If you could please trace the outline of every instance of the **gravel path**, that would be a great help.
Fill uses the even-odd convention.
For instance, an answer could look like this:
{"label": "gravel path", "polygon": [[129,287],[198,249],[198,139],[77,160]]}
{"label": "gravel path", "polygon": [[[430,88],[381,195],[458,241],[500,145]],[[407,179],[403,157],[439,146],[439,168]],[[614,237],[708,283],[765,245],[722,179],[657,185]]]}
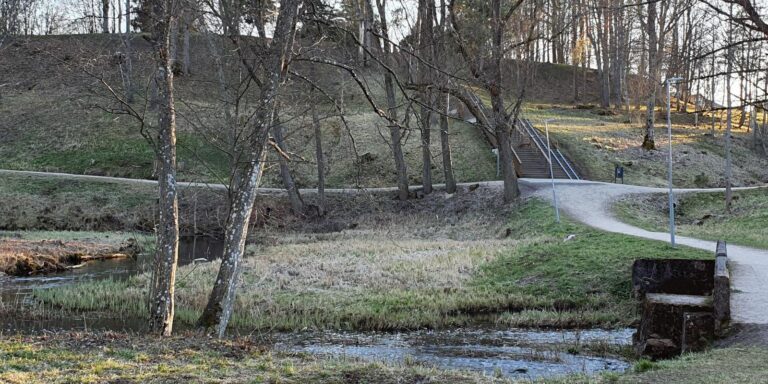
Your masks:
{"label": "gravel path", "polygon": [[[668,189],[581,181],[558,181],[556,187],[561,210],[571,217],[588,225],[605,231],[625,234],[650,239],[669,242],[670,238],[668,233],[653,232],[626,224],[615,218],[611,211],[611,205],[617,200],[628,195],[654,193],[666,193]],[[729,262],[732,278],[732,315],[734,323],[749,324],[768,324],[768,251],[733,245],[728,245]],[[545,180],[524,180],[534,191],[531,195],[552,200],[551,184]],[[679,244],[714,252],[717,243],[677,235],[676,240]],[[680,189],[675,192],[715,192],[723,189]]]}

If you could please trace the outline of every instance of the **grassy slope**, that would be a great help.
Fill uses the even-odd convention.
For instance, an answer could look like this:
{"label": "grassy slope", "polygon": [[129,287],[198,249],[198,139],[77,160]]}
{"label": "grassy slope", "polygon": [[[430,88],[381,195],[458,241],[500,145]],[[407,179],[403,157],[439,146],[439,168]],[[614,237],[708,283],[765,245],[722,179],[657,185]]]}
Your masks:
{"label": "grassy slope", "polygon": [[[359,228],[331,234],[274,234],[277,240],[249,248],[234,324],[246,328],[295,330],[306,328],[355,329],[402,329],[455,326],[490,321],[508,325],[565,327],[629,325],[635,317],[634,303],[628,295],[631,262],[637,257],[712,257],[709,253],[683,248],[674,251],[662,243],[600,232],[569,222],[555,224],[545,203],[533,200],[515,209],[496,226],[493,216],[453,216],[448,213],[436,213],[447,216],[435,222],[435,210],[406,215],[395,213],[388,219],[377,213],[361,219]],[[126,315],[143,316],[148,275],[141,275],[126,281],[106,281],[82,284],[54,291],[39,291],[37,296],[48,304],[79,310],[105,310]],[[195,267],[182,267],[179,273],[177,314],[180,321],[189,323],[195,320],[204,305],[218,265],[213,263]],[[490,206],[469,211],[474,212],[505,212]],[[562,242],[568,234],[576,234],[575,240]],[[510,236],[498,238],[506,226]]]}
{"label": "grassy slope", "polygon": [[[725,213],[723,193],[705,193],[685,194],[679,197],[677,213],[677,229],[680,234],[704,239],[715,240],[723,239],[731,243],[768,249],[768,199],[764,189],[745,191],[736,191],[731,214]],[[666,205],[667,197],[663,195],[652,195],[641,197],[632,197],[618,202],[613,210],[625,222],[650,230],[663,231],[667,230],[665,225],[667,214]]]}
{"label": "grassy slope", "polygon": [[[154,153],[139,133],[137,121],[129,116],[109,113],[103,110],[116,107],[103,86],[82,72],[81,67],[92,66],[91,71],[103,73],[119,91],[120,80],[109,56],[120,48],[119,41],[111,36],[34,37],[10,44],[5,52],[8,61],[0,64],[0,78],[7,78],[12,86],[3,90],[0,111],[0,168],[51,171],[142,178],[152,177]],[[352,81],[346,80],[343,92],[348,128],[335,116],[336,110],[324,96],[308,95],[303,83],[289,82],[280,97],[285,101],[280,117],[286,127],[286,151],[291,154],[291,165],[299,186],[315,186],[316,170],[311,120],[303,105],[315,104],[320,114],[325,155],[328,162],[326,179],[329,187],[355,186],[387,186],[395,184],[394,165],[388,150],[387,123],[374,113]],[[222,111],[215,70],[211,66],[207,43],[202,36],[192,36],[193,76],[176,78],[179,178],[185,180],[220,182],[226,178],[228,161],[222,148]],[[454,153],[453,162],[457,180],[465,182],[494,179],[495,175],[495,159],[475,127],[458,121],[451,121],[451,142]],[[411,182],[421,183],[421,148],[418,129],[406,133],[403,144]],[[141,85],[152,70],[148,60],[149,46],[137,37],[134,47],[140,57],[134,64]],[[370,86],[371,93],[380,105],[386,103],[379,73],[366,70],[359,74]],[[333,69],[324,74],[321,66],[319,83],[333,96],[341,93],[340,75]],[[431,148],[434,165],[434,182],[443,181],[440,142],[435,128]],[[270,152],[269,165],[263,182],[272,186],[281,186],[275,154]],[[243,97],[242,114],[247,116],[255,94],[253,86]],[[141,88],[134,109],[143,110]],[[355,155],[365,155],[368,161],[358,162]],[[41,73],[56,75],[40,77]],[[415,116],[410,122],[415,126]]]}
{"label": "grassy slope", "polygon": [[1,176],[0,181],[0,194],[4,202],[0,205],[0,228],[8,230],[26,229],[95,230],[121,230],[142,228],[149,229],[153,220],[152,211],[144,210],[154,202],[155,193],[150,186],[106,183],[98,183],[34,177]]}
{"label": "grassy slope", "polygon": [[[625,183],[638,185],[661,186],[666,185],[667,172],[668,142],[665,124],[661,121],[657,122],[656,141],[658,151],[645,152],[640,147],[643,138],[642,121],[640,112],[633,112],[631,118],[625,115],[603,116],[597,114],[600,110],[578,110],[571,107],[545,104],[529,104],[523,111],[524,116],[530,119],[534,125],[543,130],[544,120],[554,119],[549,125],[552,138],[573,160],[588,179],[603,181],[613,181],[613,172],[615,164],[625,164]],[[723,178],[725,161],[722,132],[718,129],[716,138],[707,137],[708,127],[693,128],[691,117],[683,114],[673,114],[673,160],[675,169],[674,182],[677,187],[711,187],[724,186]],[[734,130],[733,162],[734,166],[734,184],[741,186],[760,184],[768,181],[768,161],[750,149],[749,133],[745,130]]]}
{"label": "grassy slope", "polygon": [[[129,117],[109,114],[96,106],[111,107],[101,86],[78,71],[74,64],[64,68],[59,60],[68,54],[79,66],[77,52],[89,52],[100,63],[114,51],[117,42],[103,36],[72,36],[68,37],[36,37],[17,46],[10,44],[7,52],[8,62],[0,65],[0,77],[7,76],[12,86],[3,92],[0,113],[0,168],[59,171],[145,178],[152,174],[152,152],[138,132],[136,122]],[[541,128],[543,119],[556,119],[551,125],[553,140],[569,153],[587,177],[596,180],[611,180],[614,163],[628,163],[626,182],[661,186],[665,178],[666,138],[663,121],[659,121],[658,144],[661,150],[647,153],[639,149],[642,138],[642,111],[633,111],[631,115],[601,116],[590,110],[577,110],[568,105],[573,74],[570,66],[540,64],[535,82],[527,93],[532,101],[525,105],[523,114]],[[386,123],[376,116],[350,81],[345,81],[345,107],[348,114],[349,132],[334,115],[336,111],[324,97],[312,97],[297,83],[289,84],[283,96],[287,105],[313,103],[319,107],[326,156],[329,161],[327,178],[329,186],[384,186],[394,184],[394,169],[386,140]],[[193,76],[177,78],[180,179],[220,181],[226,176],[227,161],[221,149],[220,114],[214,71],[204,59],[210,56],[203,38],[193,37]],[[676,184],[680,186],[720,186],[723,161],[721,130],[716,139],[704,137],[709,128],[693,129],[691,115],[676,114],[673,118],[675,129]],[[453,120],[451,140],[456,177],[460,182],[495,179],[494,157],[474,127]],[[285,110],[281,116],[286,126],[287,149],[292,156],[291,166],[299,186],[313,186],[316,178],[310,120],[303,110]],[[734,180],[738,186],[768,181],[768,162],[748,149],[748,133],[737,130],[734,151]],[[421,153],[418,130],[407,133],[404,145],[411,183],[421,183]],[[383,106],[384,98],[378,73],[361,73],[379,104]],[[320,73],[322,85],[333,94],[339,94],[341,83],[337,72]],[[439,141],[435,136],[432,143],[435,182],[443,181]],[[137,39],[137,48],[143,58],[136,64],[138,73],[151,73],[146,57],[149,47]],[[264,181],[270,185],[281,185],[273,154]],[[595,84],[591,71],[586,86],[586,102],[593,101]],[[98,69],[116,77],[114,65]],[[362,163],[355,160],[357,155],[369,154]],[[39,73],[54,73],[58,76],[40,76]]]}

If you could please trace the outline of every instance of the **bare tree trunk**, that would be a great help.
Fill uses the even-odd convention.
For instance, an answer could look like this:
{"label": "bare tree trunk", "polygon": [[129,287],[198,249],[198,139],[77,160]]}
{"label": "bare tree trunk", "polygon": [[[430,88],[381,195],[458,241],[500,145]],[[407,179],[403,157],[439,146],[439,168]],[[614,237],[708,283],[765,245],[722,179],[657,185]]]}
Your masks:
{"label": "bare tree trunk", "polygon": [[312,121],[315,139],[315,151],[317,166],[317,173],[318,213],[321,216],[325,215],[326,206],[325,197],[325,157],[323,152],[322,139],[322,134],[320,121],[315,103],[311,103],[311,107]]}
{"label": "bare tree trunk", "polygon": [[102,0],[102,33],[108,34],[109,32],[109,18],[110,4],[110,0]]}
{"label": "bare tree trunk", "polygon": [[[452,155],[451,150],[448,117],[450,113],[450,94],[442,95],[438,94],[438,109],[443,112],[440,116],[440,135],[442,155],[443,171],[445,180],[446,192],[452,194],[456,192],[457,187],[452,164]],[[436,54],[446,52],[448,27],[446,0],[440,0],[440,9],[441,19],[439,27],[440,34],[439,43],[436,47],[435,56],[435,63],[441,70],[446,66]],[[447,88],[448,79],[442,74],[437,77],[444,83]]]}
{"label": "bare tree trunk", "polygon": [[576,15],[580,13],[578,9],[579,2],[577,0],[572,2],[571,9],[572,17],[573,19],[571,23],[571,63],[573,67],[573,102],[576,103],[579,101],[578,78],[578,69],[582,54],[580,50],[577,50],[579,37],[579,33],[578,33],[581,23],[581,17]]}
{"label": "bare tree trunk", "polygon": [[[409,196],[409,191],[407,173],[407,168],[403,153],[402,148],[400,127],[392,122],[389,127],[392,150],[396,168],[398,191],[398,196],[400,200],[407,200]],[[393,121],[397,121],[397,106],[392,75],[385,71],[385,88],[388,108],[387,112],[390,119]],[[380,34],[383,36],[388,36],[388,28],[385,5],[381,0],[377,0],[376,3],[380,18]],[[384,53],[391,64],[391,45],[388,41],[384,41]]]}
{"label": "bare tree trunk", "polygon": [[238,178],[239,182],[233,186],[232,200],[225,230],[225,242],[221,265],[212,291],[205,309],[198,322],[202,326],[207,328],[214,327],[218,337],[223,337],[233,310],[236,290],[240,274],[242,258],[245,250],[245,242],[263,166],[264,147],[273,121],[277,93],[283,80],[283,68],[293,44],[298,13],[302,0],[281,0],[273,38],[270,42],[263,66],[266,76],[261,92],[260,102],[254,115],[245,161],[238,173],[243,176]]}
{"label": "bare tree trunk", "polygon": [[450,108],[450,96],[446,95],[440,98],[444,101],[439,104],[443,113],[440,117],[440,133],[442,153],[442,158],[446,189],[446,192],[450,194],[455,193],[457,188],[452,165],[452,158],[450,142],[448,115]]}
{"label": "bare tree trunk", "polygon": [[[433,84],[432,69],[429,65],[434,64],[434,52],[435,54],[433,25],[434,9],[435,5],[434,0],[420,0],[419,3],[419,51],[424,63],[419,63],[420,69],[420,80],[422,84]],[[431,139],[431,133],[432,111],[434,108],[434,98],[431,91],[426,90],[421,93],[421,100],[423,104],[420,111],[421,120],[420,124],[422,155],[422,184],[424,194],[431,194],[433,189],[432,180]]]}
{"label": "bare tree trunk", "polygon": [[165,336],[171,336],[174,313],[174,290],[178,251],[178,201],[176,179],[176,136],[173,75],[168,49],[169,43],[169,24],[172,19],[171,1],[158,1],[153,7],[153,13],[157,20],[153,35],[158,67],[156,78],[161,101],[158,112],[158,120],[159,128],[156,152],[160,169],[158,181],[159,189],[159,223],[157,229],[157,242],[150,294],[150,331]]}
{"label": "bare tree trunk", "polygon": [[171,22],[170,41],[170,57],[171,61],[172,69],[175,68],[176,63],[178,55],[177,56],[178,48],[179,22],[178,18],[174,18]]}
{"label": "bare tree trunk", "polygon": [[488,84],[493,109],[495,134],[499,148],[501,174],[504,186],[503,198],[506,203],[511,202],[520,195],[517,177],[514,169],[511,142],[510,122],[507,117],[502,90],[502,76],[501,65],[504,54],[503,47],[504,23],[501,12],[501,0],[491,0],[492,24],[492,62],[490,68],[490,78]]}
{"label": "bare tree trunk", "polygon": [[656,28],[657,11],[655,2],[648,2],[648,13],[646,22],[648,37],[648,81],[650,85],[650,94],[648,98],[644,139],[641,147],[646,150],[651,150],[656,149],[655,138],[655,116],[656,94],[658,86],[658,71],[659,61],[657,56],[658,38]]}
{"label": "bare tree trunk", "polygon": [[[710,103],[711,123],[711,134],[714,139],[716,130],[715,125],[715,92],[716,84],[715,80],[716,64],[715,60],[717,56],[713,54],[711,63],[711,99]],[[713,52],[715,48],[715,38],[713,35],[712,46]]]}
{"label": "bare tree trunk", "polygon": [[187,76],[191,74],[190,49],[190,33],[192,21],[191,10],[186,10],[183,15],[183,25],[184,31],[183,35],[182,52],[182,70],[183,74]]}
{"label": "bare tree trunk", "polygon": [[[431,158],[431,112],[427,106],[421,106],[420,115],[420,127],[422,154],[422,186],[424,194],[431,194],[433,189],[432,180],[432,174],[431,169],[432,165]],[[431,97],[427,95],[427,99],[431,99]]]}
{"label": "bare tree trunk", "polygon": [[[730,45],[733,41],[733,25],[731,20],[729,20],[728,42],[729,46],[727,54],[726,95],[726,108],[727,113],[726,120],[725,145],[726,162],[725,167],[725,209],[729,214],[731,211],[733,197],[732,186],[732,164],[731,143],[732,139],[731,135],[732,129],[732,106],[731,97],[732,93],[731,84],[731,79],[733,68],[733,49]],[[732,19],[732,4],[729,11]]]}
{"label": "bare tree trunk", "polygon": [[[283,184],[287,192],[293,213],[297,215],[300,215],[304,213],[304,203],[300,195],[290,171],[289,165],[287,160],[282,154],[278,153],[278,160],[280,167],[280,173]],[[279,115],[279,107],[276,107],[274,119],[273,130],[275,140],[278,146],[282,151],[286,151],[283,128]]]}
{"label": "bare tree trunk", "polygon": [[126,35],[130,34],[130,30],[131,26],[130,24],[131,6],[130,7],[131,0],[125,0],[125,31]]}

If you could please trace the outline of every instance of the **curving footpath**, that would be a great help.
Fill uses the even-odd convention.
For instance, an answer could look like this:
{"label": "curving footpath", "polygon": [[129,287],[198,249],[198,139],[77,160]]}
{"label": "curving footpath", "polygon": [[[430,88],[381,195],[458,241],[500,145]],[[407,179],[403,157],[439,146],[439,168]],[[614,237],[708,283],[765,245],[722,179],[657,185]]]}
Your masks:
{"label": "curving footpath", "polygon": [[[612,214],[611,207],[614,202],[629,195],[655,193],[667,193],[668,189],[583,181],[564,181],[556,181],[556,189],[561,210],[574,219],[601,230],[655,240],[669,242],[669,233],[649,231],[623,223]],[[768,250],[763,250],[728,244],[728,252],[732,286],[732,299],[731,306],[733,322],[741,324],[768,324]],[[524,180],[534,191],[532,195],[552,201],[551,183],[547,180]],[[713,252],[716,246],[715,242],[680,236],[675,238],[678,244]],[[690,192],[716,192],[724,189],[677,189],[675,193]]]}

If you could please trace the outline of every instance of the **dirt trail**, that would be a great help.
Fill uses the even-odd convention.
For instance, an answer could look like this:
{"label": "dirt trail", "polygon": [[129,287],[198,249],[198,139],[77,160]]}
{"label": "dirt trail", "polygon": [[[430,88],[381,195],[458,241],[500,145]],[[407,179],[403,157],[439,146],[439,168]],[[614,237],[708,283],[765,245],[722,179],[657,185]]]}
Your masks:
{"label": "dirt trail", "polygon": [[[559,181],[556,186],[561,209],[571,217],[588,225],[605,231],[619,233],[650,239],[669,242],[670,238],[668,233],[649,231],[620,222],[611,212],[611,205],[620,198],[634,194],[665,193],[668,189],[581,181]],[[732,313],[734,322],[742,324],[768,324],[768,251],[735,245],[728,245],[729,263],[732,276]],[[716,243],[712,241],[701,240],[677,235],[676,242],[683,245],[714,252]],[[547,180],[526,180],[525,183],[535,189],[534,195],[552,201],[551,185]],[[679,189],[675,192],[717,192],[723,189]]]}

